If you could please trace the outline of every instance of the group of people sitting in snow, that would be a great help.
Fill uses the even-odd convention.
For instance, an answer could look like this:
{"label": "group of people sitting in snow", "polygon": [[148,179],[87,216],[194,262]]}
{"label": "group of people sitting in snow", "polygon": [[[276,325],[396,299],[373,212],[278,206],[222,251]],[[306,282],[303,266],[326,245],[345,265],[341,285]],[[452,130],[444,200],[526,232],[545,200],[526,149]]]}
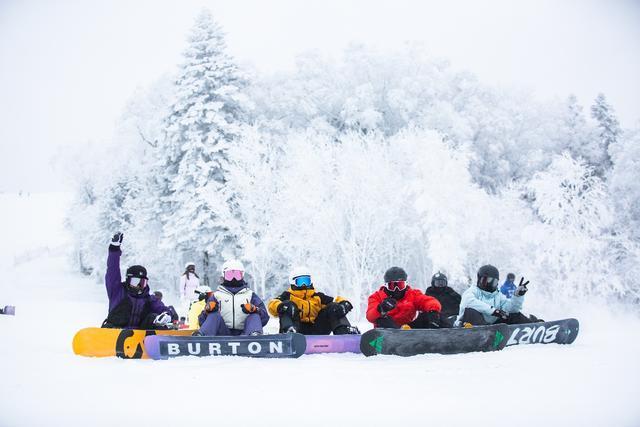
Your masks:
{"label": "group of people sitting in snow", "polygon": [[[340,296],[332,297],[316,290],[309,270],[300,266],[291,272],[288,289],[268,302],[267,306],[245,281],[245,271],[241,261],[229,260],[223,264],[219,286],[214,291],[207,286],[200,286],[194,263],[187,263],[180,284],[181,296],[198,295],[198,299],[192,302],[189,309],[189,328],[195,329],[194,335],[219,336],[261,335],[270,315],[279,318],[280,333],[298,332],[306,335],[359,334],[358,329],[352,326],[346,316],[354,307],[349,300]],[[407,329],[468,327],[498,323],[516,324],[539,321],[534,315],[526,316],[521,312],[528,283],[522,277],[518,285],[514,284],[515,276],[510,272],[504,285],[499,289],[499,271],[495,266],[485,265],[478,270],[476,284],[470,287],[461,295],[448,285],[447,277],[439,272],[433,275],[430,286],[423,292],[408,285],[407,274],[401,267],[391,267],[385,272],[383,285],[368,298],[366,317],[376,328],[400,328]],[[109,313],[102,326],[111,328],[166,329],[179,319],[173,307],[164,305],[160,293],[150,294],[147,272],[143,266],[134,265],[127,268],[123,282],[120,269],[122,233],[115,233],[109,247],[105,280],[109,303]]]}

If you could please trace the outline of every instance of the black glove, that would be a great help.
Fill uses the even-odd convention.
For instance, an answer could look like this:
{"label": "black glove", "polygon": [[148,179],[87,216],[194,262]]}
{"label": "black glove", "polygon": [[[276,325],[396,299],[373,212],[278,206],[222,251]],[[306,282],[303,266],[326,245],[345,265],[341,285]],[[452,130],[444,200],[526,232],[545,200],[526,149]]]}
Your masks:
{"label": "black glove", "polygon": [[111,241],[111,245],[118,246],[122,243],[123,239],[123,233],[119,232],[118,232],[114,234]]}
{"label": "black glove", "polygon": [[341,307],[344,307],[344,315],[345,315],[350,312],[353,308],[353,306],[349,301],[345,300],[338,303]]}
{"label": "black glove", "polygon": [[397,306],[397,299],[390,297],[388,297],[382,301],[378,306],[378,310],[383,316]]}
{"label": "black glove", "polygon": [[330,305],[331,315],[336,318],[340,318],[346,316],[347,313],[353,308],[352,304],[348,301],[344,300],[346,301],[342,301],[339,303],[335,303]]}
{"label": "black glove", "polygon": [[524,279],[523,276],[520,280],[519,284],[515,291],[515,295],[518,296],[522,296],[528,291],[527,286],[529,283],[529,281],[527,281],[523,283]]}
{"label": "black glove", "polygon": [[492,316],[497,317],[503,320],[507,320],[508,316],[508,312],[507,314],[504,310],[499,309],[495,309],[492,314]]}
{"label": "black glove", "polygon": [[297,306],[291,301],[284,301],[278,305],[277,310],[278,314],[282,315],[287,314],[293,319],[297,310]]}
{"label": "black glove", "polygon": [[110,243],[110,249],[113,247],[115,249],[119,248],[123,240],[123,233],[119,232],[118,232],[113,235],[113,236]]}
{"label": "black glove", "polygon": [[427,328],[435,329],[440,328],[440,312],[434,311],[430,311],[425,313]]}

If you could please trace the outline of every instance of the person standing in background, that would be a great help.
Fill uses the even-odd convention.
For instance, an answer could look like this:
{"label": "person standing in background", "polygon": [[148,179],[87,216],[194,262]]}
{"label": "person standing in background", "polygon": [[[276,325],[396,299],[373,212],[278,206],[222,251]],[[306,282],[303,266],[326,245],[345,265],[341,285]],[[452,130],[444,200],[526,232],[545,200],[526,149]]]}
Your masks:
{"label": "person standing in background", "polygon": [[185,265],[185,270],[180,279],[180,288],[181,298],[183,301],[186,300],[192,301],[194,298],[194,291],[200,286],[200,282],[199,277],[195,271],[195,263],[191,262],[187,262]]}
{"label": "person standing in background", "polygon": [[503,285],[501,286],[500,291],[500,292],[508,298],[512,298],[517,287],[514,283],[515,278],[515,274],[513,273],[508,273],[507,278]]}

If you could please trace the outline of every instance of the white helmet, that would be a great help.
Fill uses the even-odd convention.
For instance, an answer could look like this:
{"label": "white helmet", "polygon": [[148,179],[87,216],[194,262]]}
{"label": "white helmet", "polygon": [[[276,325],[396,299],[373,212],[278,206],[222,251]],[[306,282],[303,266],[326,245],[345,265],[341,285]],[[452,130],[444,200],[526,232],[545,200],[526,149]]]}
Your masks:
{"label": "white helmet", "polygon": [[302,266],[298,266],[294,268],[293,268],[290,274],[289,280],[290,280],[289,284],[291,285],[295,285],[295,278],[302,276],[311,276],[310,271],[307,267]]}
{"label": "white helmet", "polygon": [[185,270],[186,270],[191,266],[195,267],[196,266],[194,262],[187,262],[185,265]]}
{"label": "white helmet", "polygon": [[194,292],[198,294],[208,293],[212,292],[211,288],[209,286],[205,285],[201,285],[197,287]]}
{"label": "white helmet", "polygon": [[225,271],[230,270],[239,270],[244,272],[245,270],[243,265],[241,261],[234,259],[226,261],[225,261],[222,266],[222,273],[224,274]]}

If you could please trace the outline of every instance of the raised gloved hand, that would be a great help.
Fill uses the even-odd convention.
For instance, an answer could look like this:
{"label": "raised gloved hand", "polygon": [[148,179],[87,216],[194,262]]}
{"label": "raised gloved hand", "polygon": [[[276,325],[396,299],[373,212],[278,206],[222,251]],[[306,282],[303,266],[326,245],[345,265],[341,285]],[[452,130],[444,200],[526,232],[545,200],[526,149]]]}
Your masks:
{"label": "raised gloved hand", "polygon": [[524,294],[528,291],[527,286],[529,283],[529,281],[527,281],[523,283],[524,279],[523,276],[520,280],[519,284],[514,293],[517,296],[524,296]]}
{"label": "raised gloved hand", "polygon": [[295,315],[297,310],[298,310],[296,304],[291,301],[284,301],[278,305],[277,310],[278,314],[282,315],[287,314],[293,319]]}
{"label": "raised gloved hand", "polygon": [[205,308],[204,308],[207,313],[211,313],[215,312],[219,310],[219,304],[214,300],[207,302],[206,301]]}
{"label": "raised gloved hand", "polygon": [[110,245],[116,247],[120,247],[120,246],[123,240],[123,233],[119,232],[118,232],[114,234],[111,240]]}
{"label": "raised gloved hand", "polygon": [[244,313],[246,314],[257,313],[259,308],[248,301],[246,303],[242,304],[241,308]]}
{"label": "raised gloved hand", "polygon": [[155,317],[153,323],[155,326],[166,327],[173,322],[170,314],[168,312],[164,312]]}
{"label": "raised gloved hand", "polygon": [[391,297],[387,297],[380,303],[378,307],[378,312],[379,310],[380,314],[384,315],[396,307],[397,303],[396,299]]}
{"label": "raised gloved hand", "polygon": [[504,310],[499,309],[495,309],[492,313],[492,316],[497,317],[500,319],[505,320],[507,320],[508,316],[508,312],[507,314]]}

